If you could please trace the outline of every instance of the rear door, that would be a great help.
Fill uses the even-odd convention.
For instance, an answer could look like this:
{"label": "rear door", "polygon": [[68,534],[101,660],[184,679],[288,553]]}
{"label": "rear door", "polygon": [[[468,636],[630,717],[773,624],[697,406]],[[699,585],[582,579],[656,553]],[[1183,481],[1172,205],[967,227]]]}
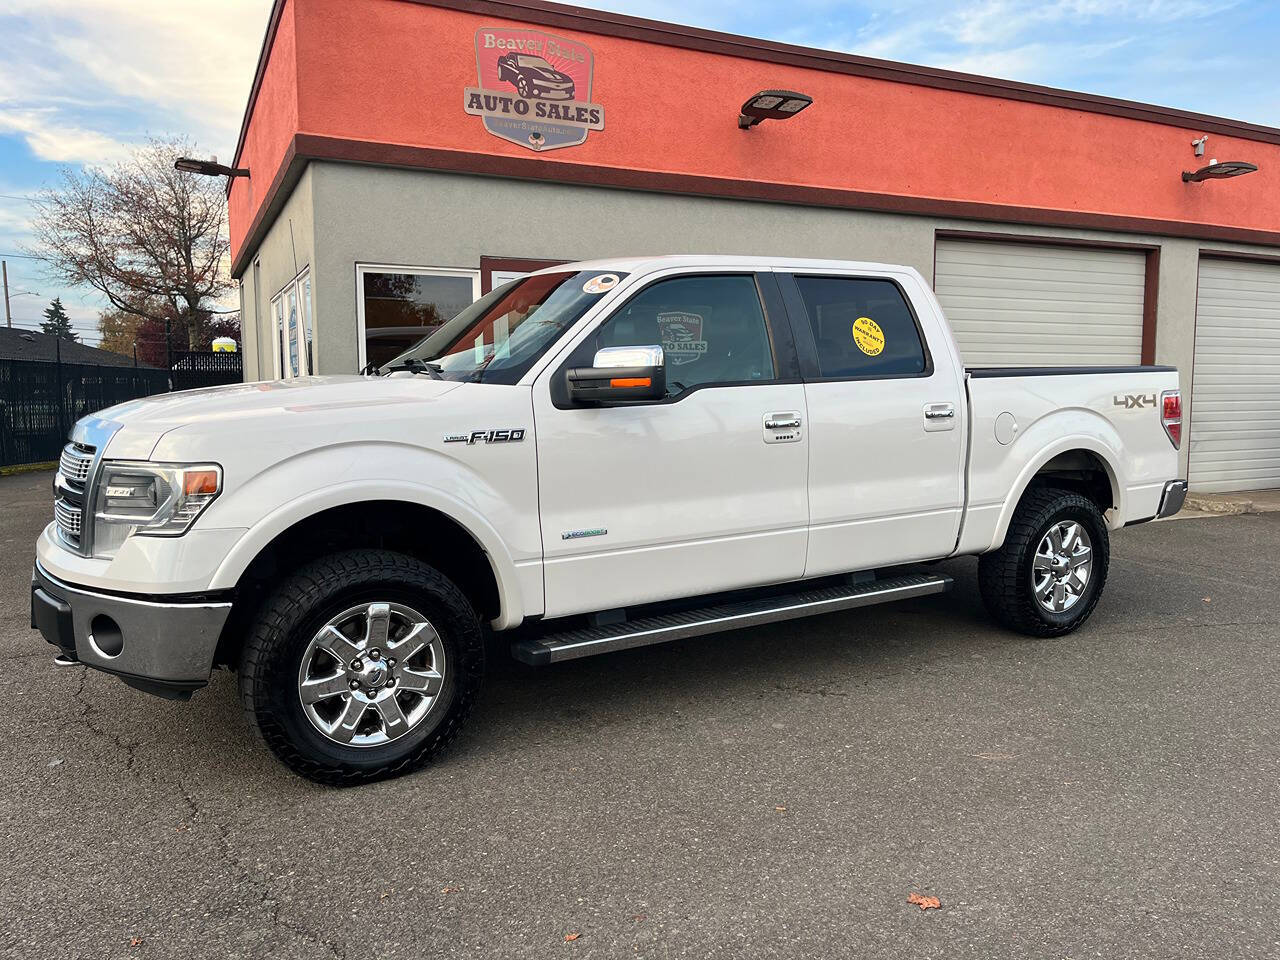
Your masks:
{"label": "rear door", "polygon": [[943,321],[917,275],[803,274],[779,274],[783,295],[793,323],[803,375],[808,413],[810,532],[805,575],[810,577],[945,556],[954,550],[962,512],[966,417],[962,380]]}
{"label": "rear door", "polygon": [[[681,272],[651,279],[550,366],[534,387],[547,616],[557,616],[799,578],[806,561],[808,434],[804,427],[805,399],[789,325],[772,274]],[[654,344],[664,347],[668,397],[657,403],[592,408],[571,406],[561,387],[568,368],[590,366],[598,348]]]}

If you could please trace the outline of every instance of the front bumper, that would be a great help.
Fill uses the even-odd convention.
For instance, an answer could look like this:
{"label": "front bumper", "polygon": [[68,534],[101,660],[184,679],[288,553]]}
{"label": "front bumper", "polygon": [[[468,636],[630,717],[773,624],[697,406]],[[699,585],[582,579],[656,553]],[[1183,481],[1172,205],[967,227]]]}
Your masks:
{"label": "front bumper", "polygon": [[1179,512],[1184,504],[1188,489],[1188,484],[1186,480],[1175,480],[1166,483],[1157,513],[1157,519],[1169,517]]}
{"label": "front bumper", "polygon": [[217,642],[233,605],[228,601],[202,599],[174,601],[104,593],[67,584],[51,576],[37,562],[32,571],[31,626],[66,657],[121,677],[126,683],[157,695],[182,698],[208,683]]}

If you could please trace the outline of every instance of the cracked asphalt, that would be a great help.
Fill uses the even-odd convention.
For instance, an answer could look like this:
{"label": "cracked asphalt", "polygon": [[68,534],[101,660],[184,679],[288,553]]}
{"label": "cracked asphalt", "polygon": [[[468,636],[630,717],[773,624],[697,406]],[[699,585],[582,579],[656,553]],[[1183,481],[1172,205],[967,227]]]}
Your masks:
{"label": "cracked asphalt", "polygon": [[[27,620],[32,543],[50,513],[48,474],[0,478],[0,762],[5,860],[0,889],[0,952],[9,957],[604,957],[1153,957],[1277,957],[1280,837],[1274,827],[1280,791],[1279,514],[1146,524],[1115,535],[1108,593],[1083,631],[1058,641],[1033,641],[992,628],[977,602],[973,560],[945,563],[957,589],[943,596],[591,659],[539,671],[496,659],[487,692],[457,746],[437,765],[396,781],[345,791],[307,784],[273,762],[245,725],[228,673],[184,704],[156,700],[82,667],[58,668]],[[941,909],[924,912],[906,902],[912,892],[940,898]]]}

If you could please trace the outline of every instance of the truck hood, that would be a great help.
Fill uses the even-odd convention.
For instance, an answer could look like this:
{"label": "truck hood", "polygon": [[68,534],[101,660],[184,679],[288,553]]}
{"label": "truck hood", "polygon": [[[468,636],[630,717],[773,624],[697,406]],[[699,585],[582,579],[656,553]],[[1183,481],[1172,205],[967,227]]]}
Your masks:
{"label": "truck hood", "polygon": [[319,412],[412,403],[429,403],[460,387],[459,383],[406,374],[375,378],[359,376],[304,377],[292,380],[241,384],[185,391],[137,399],[100,412],[96,418],[121,425],[109,443],[108,455],[115,459],[148,459],[164,434],[186,427],[203,426],[218,429],[234,429],[234,423],[261,418],[279,418],[281,432],[288,431],[290,418]]}

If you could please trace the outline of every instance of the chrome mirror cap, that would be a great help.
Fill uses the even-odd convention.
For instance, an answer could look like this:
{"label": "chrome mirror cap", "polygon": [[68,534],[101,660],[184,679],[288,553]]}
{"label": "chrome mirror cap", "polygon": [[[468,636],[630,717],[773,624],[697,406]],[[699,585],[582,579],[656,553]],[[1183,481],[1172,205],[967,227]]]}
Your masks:
{"label": "chrome mirror cap", "polygon": [[661,345],[645,345],[643,346],[623,346],[603,348],[596,352],[593,363],[593,368],[617,368],[662,367],[664,363],[664,351]]}

